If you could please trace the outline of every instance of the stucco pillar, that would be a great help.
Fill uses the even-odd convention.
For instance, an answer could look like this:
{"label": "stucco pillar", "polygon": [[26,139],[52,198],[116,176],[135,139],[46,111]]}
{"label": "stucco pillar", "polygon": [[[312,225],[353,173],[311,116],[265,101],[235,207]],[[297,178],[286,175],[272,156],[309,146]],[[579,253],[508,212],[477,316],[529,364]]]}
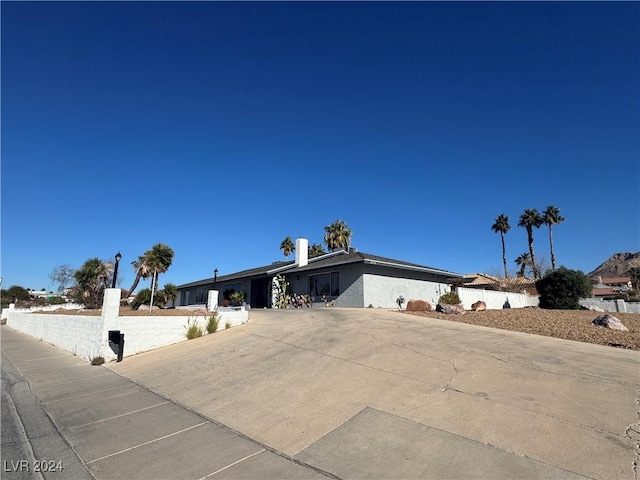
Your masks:
{"label": "stucco pillar", "polygon": [[218,290],[208,290],[207,311],[212,312],[217,311],[218,306],[219,292]]}
{"label": "stucco pillar", "polygon": [[101,336],[97,342],[99,346],[98,349],[101,355],[108,361],[116,358],[116,356],[109,346],[109,341],[108,334],[109,330],[117,330],[121,293],[121,289],[117,288],[109,288],[104,290],[104,295],[101,319],[102,317],[102,329]]}
{"label": "stucco pillar", "polygon": [[624,313],[628,312],[627,311],[626,308],[626,304],[624,300],[622,299],[616,299],[615,302],[616,304],[616,308],[617,312]]}

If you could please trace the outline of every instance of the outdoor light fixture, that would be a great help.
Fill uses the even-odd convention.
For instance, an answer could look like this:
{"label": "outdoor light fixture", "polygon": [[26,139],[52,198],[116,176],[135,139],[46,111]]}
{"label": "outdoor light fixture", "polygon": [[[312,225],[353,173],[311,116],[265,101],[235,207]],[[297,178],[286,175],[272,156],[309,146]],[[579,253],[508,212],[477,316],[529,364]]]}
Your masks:
{"label": "outdoor light fixture", "polygon": [[218,271],[217,267],[214,271],[214,289],[216,284],[217,282],[217,277]]}
{"label": "outdoor light fixture", "polygon": [[119,251],[115,256],[115,260],[114,273],[112,283],[112,287],[110,288],[114,288],[116,287],[116,283],[118,270],[119,263],[122,257],[121,253]]}

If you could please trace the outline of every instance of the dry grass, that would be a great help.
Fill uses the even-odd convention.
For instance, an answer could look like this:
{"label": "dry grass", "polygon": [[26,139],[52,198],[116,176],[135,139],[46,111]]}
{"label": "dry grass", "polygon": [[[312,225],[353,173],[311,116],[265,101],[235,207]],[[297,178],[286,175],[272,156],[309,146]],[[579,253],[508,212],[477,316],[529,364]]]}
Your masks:
{"label": "dry grass", "polygon": [[594,325],[592,321],[604,313],[582,310],[547,310],[536,308],[492,310],[477,312],[469,311],[462,315],[455,315],[432,312],[408,313],[427,317],[513,331],[546,336],[609,346],[640,350],[640,314],[624,313],[609,313],[617,318],[629,329],[625,332],[613,330]]}

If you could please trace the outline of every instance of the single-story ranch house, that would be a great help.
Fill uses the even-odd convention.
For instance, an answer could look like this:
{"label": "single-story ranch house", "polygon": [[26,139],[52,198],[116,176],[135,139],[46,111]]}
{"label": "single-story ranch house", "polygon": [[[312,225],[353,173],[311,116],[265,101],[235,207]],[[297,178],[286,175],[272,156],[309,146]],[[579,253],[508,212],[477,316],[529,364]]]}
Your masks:
{"label": "single-story ranch house", "polygon": [[273,304],[273,280],[278,275],[283,275],[289,284],[290,293],[309,295],[314,303],[331,302],[337,307],[369,307],[392,308],[397,306],[397,299],[401,296],[408,301],[412,298],[427,300],[435,307],[440,296],[450,291],[449,283],[454,279],[462,279],[462,275],[439,269],[359,252],[354,248],[335,251],[308,260],[308,240],[299,237],[296,241],[295,260],[276,262],[270,265],[189,283],[178,286],[178,305],[183,306],[201,304],[206,305],[209,290],[219,290],[219,304],[233,292],[245,292],[245,300],[251,308],[270,308]]}

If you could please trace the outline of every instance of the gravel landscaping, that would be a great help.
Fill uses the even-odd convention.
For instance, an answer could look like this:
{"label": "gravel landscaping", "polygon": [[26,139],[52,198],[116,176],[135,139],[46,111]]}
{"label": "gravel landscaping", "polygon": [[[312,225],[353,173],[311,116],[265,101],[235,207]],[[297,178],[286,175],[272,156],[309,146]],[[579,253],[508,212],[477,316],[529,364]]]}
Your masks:
{"label": "gravel landscaping", "polygon": [[640,350],[640,314],[624,313],[608,313],[621,321],[628,331],[618,331],[594,325],[592,321],[603,313],[584,310],[548,310],[536,308],[492,310],[478,312],[468,311],[462,315],[445,314],[437,312],[405,312],[409,314],[488,327],[565,339],[570,340],[636,350]]}

